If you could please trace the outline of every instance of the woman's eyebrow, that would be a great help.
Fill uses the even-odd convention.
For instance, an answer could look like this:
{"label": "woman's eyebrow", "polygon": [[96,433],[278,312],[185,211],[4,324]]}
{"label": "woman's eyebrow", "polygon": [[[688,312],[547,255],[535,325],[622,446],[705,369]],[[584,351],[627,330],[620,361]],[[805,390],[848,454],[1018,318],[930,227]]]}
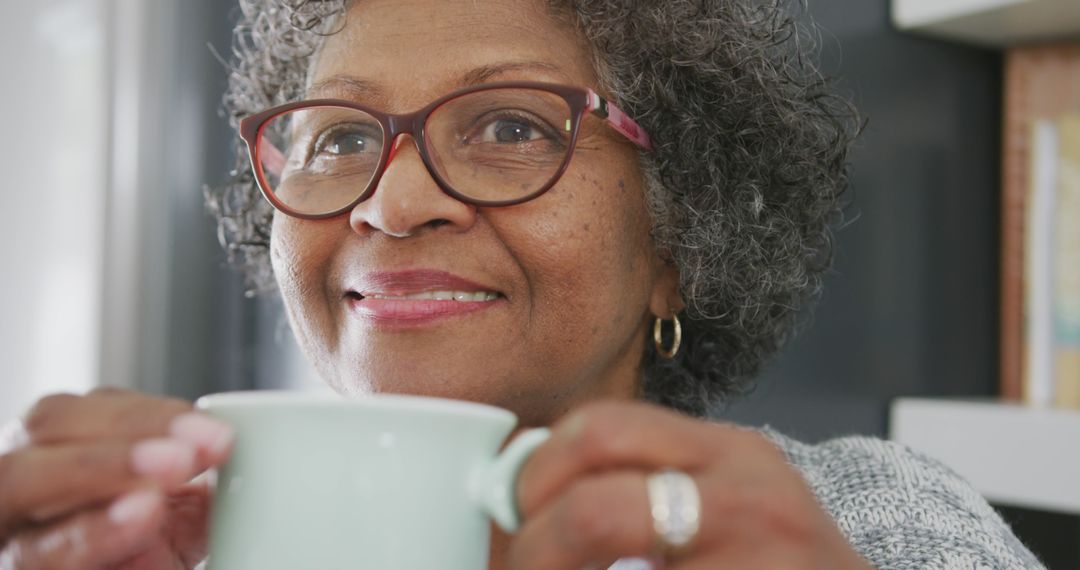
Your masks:
{"label": "woman's eyebrow", "polygon": [[314,95],[318,95],[328,92],[344,92],[352,96],[365,100],[380,98],[384,91],[374,82],[349,75],[339,74],[317,81],[307,89],[306,98],[310,98]]}
{"label": "woman's eyebrow", "polygon": [[[337,74],[313,83],[306,91],[305,98],[314,98],[329,93],[341,93],[360,100],[383,100],[386,91],[376,82],[345,74]],[[461,76],[461,85],[466,86],[481,84],[501,75],[532,71],[539,71],[562,78],[567,76],[557,65],[539,61],[508,61],[480,66],[468,71]]]}
{"label": "woman's eyebrow", "polygon": [[475,68],[465,73],[462,78],[462,83],[467,86],[484,83],[499,75],[525,71],[542,71],[561,76],[565,75],[559,67],[551,63],[536,61],[520,60],[522,61],[510,61],[484,65]]}

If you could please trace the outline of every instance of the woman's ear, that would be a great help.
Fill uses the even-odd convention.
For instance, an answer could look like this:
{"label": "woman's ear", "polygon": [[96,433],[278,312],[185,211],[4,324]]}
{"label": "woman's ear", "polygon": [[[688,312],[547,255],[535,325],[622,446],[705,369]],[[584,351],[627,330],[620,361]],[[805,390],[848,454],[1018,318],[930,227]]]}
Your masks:
{"label": "woman's ear", "polygon": [[685,303],[680,292],[680,272],[673,261],[659,260],[650,300],[650,310],[653,315],[662,319],[669,319],[674,315],[682,311],[685,307]]}

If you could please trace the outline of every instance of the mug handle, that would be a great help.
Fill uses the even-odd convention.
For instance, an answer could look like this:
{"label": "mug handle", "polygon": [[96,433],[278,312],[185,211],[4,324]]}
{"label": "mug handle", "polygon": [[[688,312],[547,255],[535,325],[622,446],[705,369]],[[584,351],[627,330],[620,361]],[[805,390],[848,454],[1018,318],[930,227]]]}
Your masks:
{"label": "mug handle", "polygon": [[475,481],[473,496],[481,509],[499,525],[505,532],[512,533],[517,531],[521,523],[521,519],[515,492],[518,474],[524,463],[540,445],[549,439],[551,431],[547,428],[535,428],[520,433],[491,463],[484,467]]}

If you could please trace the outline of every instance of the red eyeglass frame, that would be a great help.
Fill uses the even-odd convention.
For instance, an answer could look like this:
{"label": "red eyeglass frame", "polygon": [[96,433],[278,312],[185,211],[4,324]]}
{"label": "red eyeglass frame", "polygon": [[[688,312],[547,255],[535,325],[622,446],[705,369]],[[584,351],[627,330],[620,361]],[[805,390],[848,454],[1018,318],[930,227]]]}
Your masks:
{"label": "red eyeglass frame", "polygon": [[[425,166],[442,191],[460,201],[477,206],[488,207],[510,206],[534,199],[552,188],[565,172],[575,149],[580,125],[587,112],[604,119],[613,128],[645,151],[652,151],[652,145],[648,134],[628,115],[589,88],[549,83],[524,81],[487,83],[457,90],[441,97],[416,112],[401,114],[389,114],[347,100],[323,99],[299,101],[271,108],[244,118],[239,122],[239,134],[245,142],[257,183],[263,196],[278,210],[293,217],[312,220],[334,217],[351,210],[374,193],[394,151],[395,142],[402,133],[412,136]],[[458,192],[433,167],[425,135],[426,121],[436,109],[456,98],[476,92],[507,88],[533,89],[561,96],[570,107],[571,135],[567,152],[562,163],[549,181],[539,189],[523,197],[508,200],[490,201],[473,199]],[[271,165],[284,166],[285,158],[280,150],[266,142],[262,135],[267,126],[277,117],[300,109],[319,106],[329,106],[351,109],[366,113],[378,121],[384,133],[384,143],[376,170],[364,191],[351,204],[324,214],[307,214],[293,210],[275,196],[265,178],[264,159]]]}

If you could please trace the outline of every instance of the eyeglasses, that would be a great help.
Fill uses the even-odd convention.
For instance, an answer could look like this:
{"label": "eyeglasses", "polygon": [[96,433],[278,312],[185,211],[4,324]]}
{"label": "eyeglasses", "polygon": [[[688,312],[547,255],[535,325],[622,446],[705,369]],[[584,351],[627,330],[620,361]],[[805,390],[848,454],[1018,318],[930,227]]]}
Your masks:
{"label": "eyeglasses", "polygon": [[395,142],[401,134],[412,134],[423,162],[440,188],[451,197],[476,206],[508,206],[534,199],[552,187],[567,169],[586,113],[596,115],[644,150],[651,150],[650,138],[631,118],[589,88],[533,82],[508,82],[479,85],[450,93],[413,113],[392,115],[344,100],[324,99],[295,102],[270,109],[240,120],[240,133],[247,146],[257,182],[265,197],[281,212],[298,218],[317,219],[339,215],[371,196],[395,151]]}

